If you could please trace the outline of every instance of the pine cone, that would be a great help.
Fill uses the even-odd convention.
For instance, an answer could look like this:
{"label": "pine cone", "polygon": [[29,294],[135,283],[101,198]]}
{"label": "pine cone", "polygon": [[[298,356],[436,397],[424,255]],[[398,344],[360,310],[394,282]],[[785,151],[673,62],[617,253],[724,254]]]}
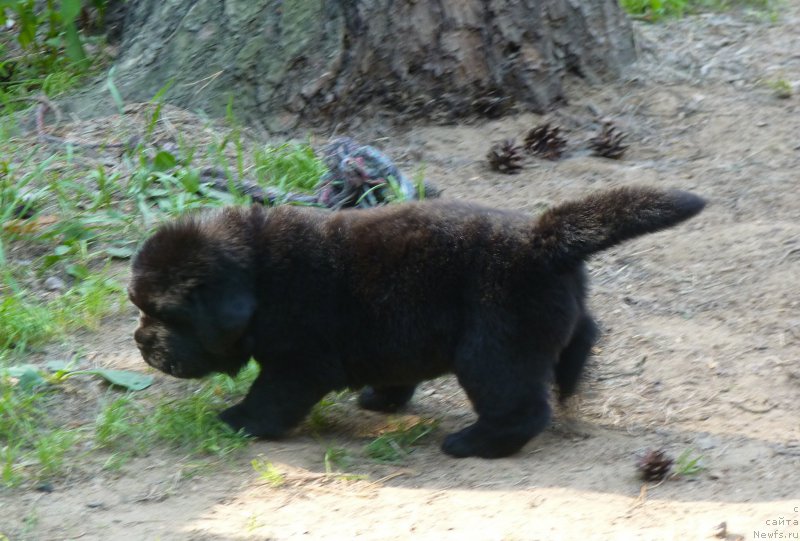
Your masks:
{"label": "pine cone", "polygon": [[613,124],[609,122],[605,122],[600,133],[589,141],[589,145],[594,155],[614,159],[620,159],[624,153],[628,146],[623,144],[626,134],[619,132]]}
{"label": "pine cone", "polygon": [[508,139],[493,144],[487,155],[487,159],[492,169],[499,172],[507,174],[513,174],[518,173],[522,166],[523,157],[520,148],[513,139]]}
{"label": "pine cone", "polygon": [[525,149],[529,152],[547,159],[556,160],[561,157],[565,149],[567,142],[560,134],[560,128],[556,126],[552,128],[549,123],[545,123],[530,130],[527,134],[524,140]]}
{"label": "pine cone", "polygon": [[637,468],[642,479],[646,481],[662,481],[669,473],[673,464],[673,460],[667,456],[665,452],[661,450],[648,450],[637,462]]}

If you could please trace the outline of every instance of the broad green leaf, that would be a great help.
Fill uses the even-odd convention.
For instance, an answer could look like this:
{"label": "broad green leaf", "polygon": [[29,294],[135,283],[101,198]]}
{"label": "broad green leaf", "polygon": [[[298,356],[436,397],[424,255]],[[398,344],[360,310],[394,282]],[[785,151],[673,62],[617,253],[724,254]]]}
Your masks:
{"label": "broad green leaf", "polygon": [[131,247],[126,247],[123,246],[119,247],[112,247],[105,249],[105,253],[109,256],[113,258],[120,259],[128,259],[135,253],[135,249]]}
{"label": "broad green leaf", "polygon": [[177,164],[177,160],[175,156],[169,152],[162,150],[157,153],[154,159],[154,166],[157,170],[162,171],[173,168]]}
{"label": "broad green leaf", "polygon": [[148,375],[135,372],[120,370],[96,369],[98,370],[86,371],[93,373],[102,377],[112,384],[126,388],[133,391],[137,391],[145,389],[151,385],[153,381],[153,377]]}
{"label": "broad green leaf", "polygon": [[113,67],[109,70],[107,78],[106,86],[114,101],[120,114],[124,113],[124,101],[118,89],[113,80],[113,78],[115,71],[115,67]]}
{"label": "broad green leaf", "polygon": [[29,2],[18,1],[12,3],[12,8],[16,13],[15,21],[18,29],[17,40],[23,48],[27,48],[35,43],[38,24],[37,16],[34,10],[34,2]]}
{"label": "broad green leaf", "polygon": [[79,264],[70,264],[65,269],[67,273],[71,276],[80,280],[84,280],[89,276],[90,272],[87,266]]}
{"label": "broad green leaf", "polygon": [[68,369],[70,363],[66,361],[60,360],[52,360],[45,363],[45,367],[50,371],[55,372],[63,371]]}
{"label": "broad green leaf", "polygon": [[64,21],[68,23],[74,22],[80,12],[81,8],[81,0],[61,0],[61,10],[60,8],[61,15]]}
{"label": "broad green leaf", "polygon": [[196,193],[200,191],[200,185],[199,174],[194,170],[186,170],[185,173],[179,176],[178,179],[187,193]]}
{"label": "broad green leaf", "polygon": [[71,373],[70,369],[71,363],[60,360],[53,360],[45,363],[45,368],[52,373],[47,376],[47,381],[51,383],[58,383],[69,377]]}
{"label": "broad green leaf", "polygon": [[38,368],[35,366],[30,364],[21,365],[11,366],[1,371],[12,377],[18,378],[27,372],[31,371],[37,371],[38,373]]}
{"label": "broad green leaf", "polygon": [[76,26],[74,23],[70,23],[65,26],[65,31],[66,45],[65,49],[67,57],[74,63],[81,63],[87,60],[86,54],[82,44],[81,39]]}
{"label": "broad green leaf", "polygon": [[46,384],[45,380],[37,370],[28,370],[18,377],[18,384],[23,390],[29,391],[35,388]]}
{"label": "broad green leaf", "polygon": [[5,371],[8,375],[17,379],[19,387],[25,391],[29,391],[46,383],[46,381],[41,374],[39,368],[33,365],[28,364],[24,365],[8,367]]}

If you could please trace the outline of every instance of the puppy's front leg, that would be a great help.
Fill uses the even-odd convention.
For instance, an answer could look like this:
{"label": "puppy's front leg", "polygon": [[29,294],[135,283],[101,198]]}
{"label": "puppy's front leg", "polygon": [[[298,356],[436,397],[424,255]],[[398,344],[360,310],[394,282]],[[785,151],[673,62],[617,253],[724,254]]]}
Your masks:
{"label": "puppy's front leg", "polygon": [[409,402],[415,391],[417,385],[400,385],[396,386],[385,386],[379,387],[367,386],[361,392],[358,399],[359,406],[364,409],[388,413],[394,413],[400,410]]}
{"label": "puppy's front leg", "polygon": [[331,390],[288,374],[277,374],[263,369],[251,387],[243,401],[221,413],[220,418],[235,430],[243,430],[247,435],[271,439],[280,438],[302,421],[311,409],[325,394]]}

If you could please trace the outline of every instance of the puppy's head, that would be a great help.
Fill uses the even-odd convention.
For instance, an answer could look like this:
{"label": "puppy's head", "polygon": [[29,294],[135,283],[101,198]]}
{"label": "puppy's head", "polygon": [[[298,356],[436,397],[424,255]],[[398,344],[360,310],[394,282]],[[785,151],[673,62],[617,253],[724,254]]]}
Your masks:
{"label": "puppy's head", "polygon": [[134,259],[129,298],[141,311],[140,323],[133,336],[147,364],[174,376],[185,378],[200,377],[213,372],[236,373],[249,359],[252,348],[252,336],[248,329],[257,305],[254,295],[251,234],[254,213],[239,209],[228,209],[212,216],[186,218],[162,227],[147,241]]}

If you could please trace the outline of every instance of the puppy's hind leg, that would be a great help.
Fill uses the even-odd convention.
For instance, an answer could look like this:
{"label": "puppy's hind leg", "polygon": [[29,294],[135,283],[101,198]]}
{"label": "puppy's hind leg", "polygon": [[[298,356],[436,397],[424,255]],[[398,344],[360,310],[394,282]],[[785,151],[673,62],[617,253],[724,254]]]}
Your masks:
{"label": "puppy's hind leg", "polygon": [[573,395],[579,383],[585,365],[598,334],[597,326],[589,315],[584,315],[579,322],[567,347],[561,352],[558,363],[555,368],[555,381],[558,388],[558,395],[559,401],[563,402]]}
{"label": "puppy's hind leg", "polygon": [[302,421],[314,405],[326,394],[333,389],[318,382],[305,380],[299,376],[293,377],[289,374],[281,374],[263,369],[251,387],[247,395],[242,402],[222,412],[219,417],[236,431],[243,430],[247,435],[271,439],[280,438]]}
{"label": "puppy's hind leg", "polygon": [[549,372],[554,360],[552,356],[541,354],[532,359],[494,359],[488,356],[482,359],[462,364],[457,373],[459,381],[469,397],[478,416],[478,420],[474,424],[446,437],[442,446],[443,451],[455,457],[476,456],[486,458],[498,458],[514,454],[549,425],[551,418],[551,410],[548,399]]}
{"label": "puppy's hind leg", "polygon": [[393,413],[398,411],[409,402],[415,390],[416,385],[400,385],[398,386],[379,386],[375,387],[369,386],[365,387],[361,392],[358,399],[359,406],[364,409],[388,413]]}

